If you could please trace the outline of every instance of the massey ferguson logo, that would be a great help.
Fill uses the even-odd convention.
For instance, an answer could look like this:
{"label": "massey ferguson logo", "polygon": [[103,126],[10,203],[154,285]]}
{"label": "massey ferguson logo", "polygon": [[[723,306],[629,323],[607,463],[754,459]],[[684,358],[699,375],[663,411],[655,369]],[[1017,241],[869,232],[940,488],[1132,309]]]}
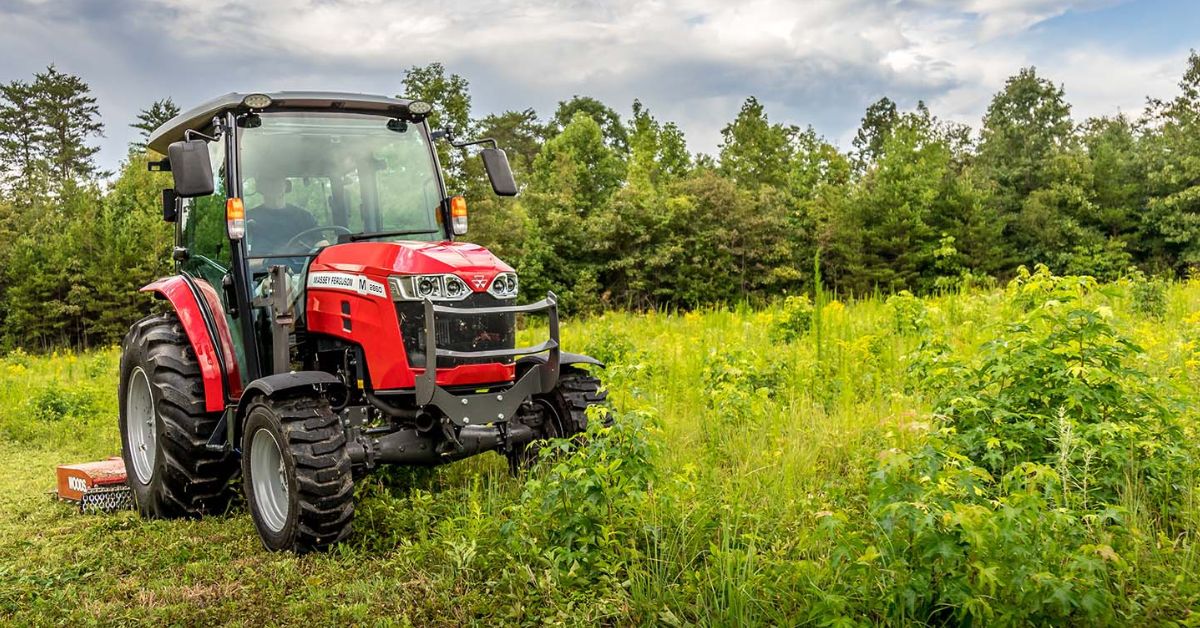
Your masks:
{"label": "massey ferguson logo", "polygon": [[481,290],[485,287],[487,283],[487,279],[485,275],[479,274],[475,274],[472,278],[472,282],[476,289]]}
{"label": "massey ferguson logo", "polygon": [[387,293],[383,284],[361,275],[335,272],[310,272],[306,283],[309,288],[335,289],[355,292],[361,295],[368,295],[387,299]]}

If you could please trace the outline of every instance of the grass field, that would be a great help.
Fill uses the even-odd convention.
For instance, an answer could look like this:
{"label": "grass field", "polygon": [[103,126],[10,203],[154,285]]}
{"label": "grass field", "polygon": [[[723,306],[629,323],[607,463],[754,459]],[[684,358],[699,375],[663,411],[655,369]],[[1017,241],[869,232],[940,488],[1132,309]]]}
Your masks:
{"label": "grass field", "polygon": [[55,465],[117,454],[115,349],[58,356],[7,355],[0,368],[0,622],[19,624],[374,624],[782,624],[961,623],[1200,624],[1197,382],[1200,362],[1200,283],[1160,284],[1140,278],[1106,286],[1037,272],[1007,288],[930,298],[792,299],[770,308],[611,315],[566,323],[567,346],[605,358],[617,427],[598,430],[577,450],[516,479],[494,453],[434,470],[398,470],[361,482],[353,539],[327,553],[302,557],[264,552],[244,509],[200,521],[142,521],[131,512],[83,516],[49,498]]}

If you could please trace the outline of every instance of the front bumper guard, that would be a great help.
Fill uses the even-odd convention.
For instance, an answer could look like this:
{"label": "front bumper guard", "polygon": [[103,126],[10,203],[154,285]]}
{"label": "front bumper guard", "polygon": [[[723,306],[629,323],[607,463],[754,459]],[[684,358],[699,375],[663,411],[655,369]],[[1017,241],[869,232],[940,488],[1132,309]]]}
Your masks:
{"label": "front bumper guard", "polygon": [[[480,425],[508,421],[532,395],[545,393],[553,389],[557,382],[560,366],[559,322],[556,296],[550,291],[543,300],[531,304],[482,308],[459,308],[435,304],[429,299],[424,300],[425,330],[425,370],[415,381],[416,403],[421,406],[434,405],[441,409],[455,426]],[[549,338],[544,342],[533,346],[481,351],[455,351],[436,348],[436,318],[437,314],[452,315],[473,315],[530,313],[544,312],[548,315]],[[456,395],[437,385],[436,379],[438,358],[502,358],[536,354],[547,353],[546,362],[534,364],[508,389],[498,392]]]}

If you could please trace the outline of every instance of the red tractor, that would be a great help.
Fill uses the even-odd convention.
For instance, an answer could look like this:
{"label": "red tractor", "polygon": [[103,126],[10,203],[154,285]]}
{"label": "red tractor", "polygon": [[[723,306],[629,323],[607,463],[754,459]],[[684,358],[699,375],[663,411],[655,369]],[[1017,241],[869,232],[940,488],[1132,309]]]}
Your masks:
{"label": "red tractor", "polygon": [[[455,143],[448,133],[429,129],[430,103],[348,93],[285,92],[224,95],[173,118],[153,133],[148,146],[168,157],[149,168],[172,172],[174,187],[163,192],[164,219],[176,225],[175,274],[142,288],[170,302],[170,310],[135,323],[123,342],[119,394],[123,457],[134,499],[143,517],[194,517],[225,511],[235,490],[238,473],[256,527],[267,549],[303,552],[325,547],[348,536],[353,515],[353,478],[382,464],[437,465],[492,450],[506,455],[515,469],[529,460],[535,440],[576,435],[586,428],[588,406],[606,403],[601,383],[585,369],[597,360],[561,351],[555,295],[519,306],[517,273],[482,247],[456,240],[468,231],[465,200],[447,193],[434,143],[444,140],[459,148],[488,144],[480,153],[495,194],[510,196],[518,193],[506,156],[491,139]],[[515,346],[517,316],[528,312],[548,315],[548,339],[533,346]]]}

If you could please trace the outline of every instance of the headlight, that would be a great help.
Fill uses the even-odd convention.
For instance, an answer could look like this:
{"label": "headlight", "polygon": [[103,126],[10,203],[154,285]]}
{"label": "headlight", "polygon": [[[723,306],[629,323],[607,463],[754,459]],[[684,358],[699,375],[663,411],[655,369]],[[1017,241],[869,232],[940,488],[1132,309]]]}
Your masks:
{"label": "headlight", "polygon": [[420,301],[427,298],[433,300],[456,301],[464,299],[470,294],[470,290],[465,282],[460,278],[451,274],[442,275],[417,275],[395,276],[389,277],[389,286],[393,300],[411,300]]}
{"label": "headlight", "polygon": [[498,298],[505,299],[516,297],[518,290],[518,281],[516,273],[499,273],[493,280],[488,290],[490,294]]}
{"label": "headlight", "polygon": [[246,107],[254,109],[261,109],[271,106],[272,100],[268,95],[257,93],[244,96],[243,103]]}

